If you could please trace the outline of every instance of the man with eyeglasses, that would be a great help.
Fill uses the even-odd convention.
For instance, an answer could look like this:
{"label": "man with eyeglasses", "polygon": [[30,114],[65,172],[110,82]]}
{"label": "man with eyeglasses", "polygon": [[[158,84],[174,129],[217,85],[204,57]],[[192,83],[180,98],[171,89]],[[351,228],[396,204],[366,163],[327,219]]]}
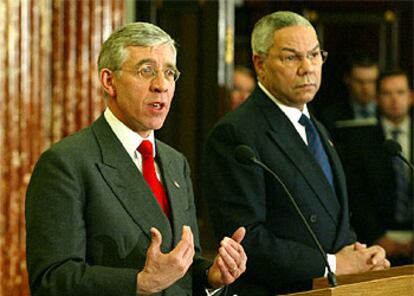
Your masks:
{"label": "man with eyeglasses", "polygon": [[[320,48],[316,31],[306,19],[296,13],[281,11],[265,16],[256,23],[252,35],[253,61],[258,79],[258,86],[244,104],[221,119],[208,136],[204,154],[204,192],[209,204],[211,218],[217,237],[235,230],[242,223],[248,230],[242,243],[249,258],[246,272],[239,280],[229,287],[230,294],[264,296],[310,289],[312,279],[326,274],[327,270],[322,256],[288,197],[287,189],[295,200],[326,253],[330,269],[340,275],[389,268],[389,263],[382,248],[378,246],[367,247],[362,243],[357,242],[355,234],[351,229],[348,214],[348,203],[343,170],[336,152],[324,128],[308,111],[307,104],[312,101],[320,86],[322,65],[328,54]],[[281,181],[277,181],[260,167],[253,164],[245,164],[251,157],[239,163],[235,157],[235,148],[242,144],[250,147],[257,158],[277,174]]]}
{"label": "man with eyeglasses", "polygon": [[104,113],[89,127],[57,143],[42,155],[35,168],[27,192],[26,216],[27,228],[27,262],[32,296],[70,296],[115,296],[158,295],[172,296],[193,295],[220,295],[227,290],[220,288],[233,282],[244,272],[247,258],[240,243],[245,235],[245,230],[242,226],[231,236],[221,240],[218,252],[213,263],[201,257],[201,253],[189,165],[183,155],[164,143],[155,139],[153,131],[161,128],[169,111],[179,73],[176,67],[176,50],[174,40],[157,26],[140,22],[125,25],[114,32],[103,44],[98,61],[101,82],[105,93],[107,107]]}

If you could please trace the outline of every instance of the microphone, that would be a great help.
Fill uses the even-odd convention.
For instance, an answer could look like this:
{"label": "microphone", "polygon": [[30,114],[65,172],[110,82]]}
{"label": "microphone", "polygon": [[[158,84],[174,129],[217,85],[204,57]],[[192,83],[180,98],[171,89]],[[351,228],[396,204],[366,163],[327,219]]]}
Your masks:
{"label": "microphone", "polygon": [[412,163],[411,163],[403,156],[402,152],[402,148],[400,144],[396,141],[391,139],[389,139],[385,141],[383,147],[385,152],[390,156],[398,157],[405,163],[406,163],[411,170],[414,171],[414,167]]}
{"label": "microphone", "polygon": [[330,286],[333,287],[337,286],[337,282],[335,273],[331,269],[328,262],[326,253],[323,248],[321,244],[313,231],[310,226],[299,207],[294,198],[284,183],[275,172],[270,169],[269,167],[259,160],[257,158],[254,151],[250,147],[246,145],[240,145],[235,148],[234,153],[235,159],[241,164],[247,165],[251,164],[255,164],[259,166],[271,175],[282,187],[296,211],[308,232],[311,236],[318,250],[322,256],[325,265],[328,271],[328,281]]}

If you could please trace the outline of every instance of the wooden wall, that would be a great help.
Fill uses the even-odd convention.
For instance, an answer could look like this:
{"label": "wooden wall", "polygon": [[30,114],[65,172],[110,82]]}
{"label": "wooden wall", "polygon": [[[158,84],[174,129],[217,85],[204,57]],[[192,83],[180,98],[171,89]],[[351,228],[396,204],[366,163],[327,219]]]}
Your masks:
{"label": "wooden wall", "polygon": [[103,108],[96,63],[101,43],[115,27],[124,22],[124,2],[120,0],[69,1],[59,0],[0,0],[0,201],[0,296],[29,295],[25,258],[25,229],[24,212],[25,192],[32,168],[42,151],[52,143],[73,132],[87,125],[99,115]]}

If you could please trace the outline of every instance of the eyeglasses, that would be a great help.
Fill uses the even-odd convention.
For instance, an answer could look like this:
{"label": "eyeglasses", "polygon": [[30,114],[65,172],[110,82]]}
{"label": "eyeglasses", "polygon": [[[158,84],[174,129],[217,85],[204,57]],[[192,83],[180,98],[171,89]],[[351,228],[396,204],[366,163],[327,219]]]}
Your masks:
{"label": "eyeglasses", "polygon": [[[149,81],[154,79],[158,76],[160,71],[156,69],[153,65],[149,64],[145,64],[138,67],[140,68],[134,69],[125,69],[115,70],[118,71],[122,71],[129,72],[133,73],[136,77]],[[180,75],[180,72],[175,68],[167,68],[163,70],[162,69],[163,76],[167,81],[171,82],[175,82],[179,79]]]}
{"label": "eyeglasses", "polygon": [[298,53],[288,53],[282,54],[279,58],[283,65],[290,68],[296,68],[302,65],[305,58],[305,56],[312,65],[317,65],[322,64],[327,60],[328,52],[324,50],[318,50],[320,49],[313,51],[309,52],[305,55]]}

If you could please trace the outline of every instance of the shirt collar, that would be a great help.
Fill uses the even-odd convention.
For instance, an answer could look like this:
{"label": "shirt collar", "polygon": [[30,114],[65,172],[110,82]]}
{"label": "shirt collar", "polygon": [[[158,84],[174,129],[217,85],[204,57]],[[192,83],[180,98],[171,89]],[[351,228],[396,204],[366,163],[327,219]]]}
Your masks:
{"label": "shirt collar", "polygon": [[156,150],[154,133],[153,130],[147,138],[142,138],[139,134],[132,130],[128,127],[115,116],[108,107],[104,112],[104,116],[106,120],[115,134],[122,144],[123,146],[131,157],[134,157],[136,150],[139,146],[143,140],[148,140],[153,144],[154,158],[156,154]]}
{"label": "shirt collar", "polygon": [[284,104],[273,96],[261,83],[262,82],[258,82],[258,85],[267,96],[277,105],[288,118],[292,123],[297,124],[302,114],[304,114],[309,118],[310,118],[310,114],[309,112],[306,103],[304,106],[303,111],[300,110],[294,107],[291,107]]}
{"label": "shirt collar", "polygon": [[404,119],[405,120],[398,125],[398,126],[393,123],[389,120],[384,117],[383,116],[381,120],[384,130],[385,134],[387,138],[391,138],[392,136],[392,131],[396,129],[400,130],[401,132],[401,134],[408,134],[409,132],[410,123],[410,119],[408,116]]}
{"label": "shirt collar", "polygon": [[356,102],[357,101],[352,101],[351,103],[356,114],[361,114],[359,113],[363,110],[366,110],[371,116],[376,114],[376,106],[377,106],[375,102],[373,101],[369,103],[364,106]]}

